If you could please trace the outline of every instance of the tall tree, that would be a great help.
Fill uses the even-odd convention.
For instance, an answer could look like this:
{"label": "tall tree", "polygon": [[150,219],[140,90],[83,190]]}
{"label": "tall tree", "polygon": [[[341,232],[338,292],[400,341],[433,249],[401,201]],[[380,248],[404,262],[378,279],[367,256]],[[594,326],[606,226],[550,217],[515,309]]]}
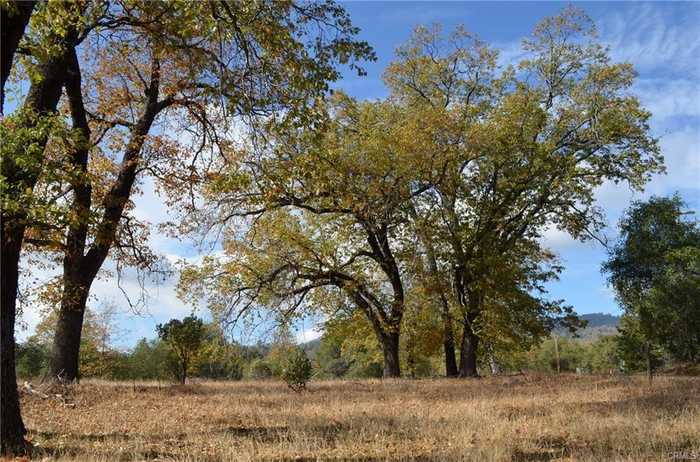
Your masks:
{"label": "tall tree", "polygon": [[[234,117],[264,116],[274,111],[286,111],[287,121],[307,124],[307,101],[325,92],[329,80],[336,78],[335,64],[372,56],[365,43],[351,41],[356,32],[342,9],[330,3],[297,5],[293,4],[261,3],[251,7],[236,3],[194,3],[178,10],[167,4],[138,4],[128,10],[130,21],[110,30],[109,34],[95,33],[86,44],[94,53],[81,64],[76,55],[71,58],[66,88],[73,127],[84,141],[76,144],[68,157],[69,164],[79,172],[71,183],[73,212],[63,246],[64,255],[63,293],[51,364],[51,374],[73,381],[78,375],[78,356],[83,313],[91,285],[110,252],[129,251],[137,264],[142,260],[133,243],[113,249],[121,233],[127,234],[125,215],[130,206],[130,197],[139,174],[159,167],[161,174],[175,174],[174,159],[180,156],[195,161],[178,147],[178,140],[163,134],[152,134],[159,120],[166,124],[188,126],[199,140],[216,139]],[[92,175],[104,182],[104,175],[88,164],[90,157],[96,164],[99,158],[94,151],[122,155],[113,177],[98,188]],[[333,36],[322,35],[323,30],[334,32]]]}
{"label": "tall tree", "polygon": [[[0,127],[0,136],[3,140],[2,149],[0,192],[2,210],[0,218],[1,262],[0,296],[1,390],[0,419],[4,423],[0,429],[0,454],[22,453],[26,446],[23,436],[26,432],[20,413],[15,374],[14,336],[20,255],[26,227],[35,218],[31,212],[35,211],[32,192],[42,169],[45,148],[51,131],[58,123],[54,116],[66,74],[68,53],[84,39],[85,15],[87,6],[84,2],[66,3],[59,2],[43,3],[38,7],[10,2],[2,2],[2,88],[3,118]],[[7,79],[17,66],[16,53],[21,46],[27,58],[22,61],[22,69],[27,73],[29,87],[23,99],[12,114],[5,114],[4,101]],[[31,24],[27,28],[28,16]]]}
{"label": "tall tree", "polygon": [[[700,258],[700,228],[697,221],[692,218],[679,196],[669,197],[653,197],[647,201],[635,201],[626,212],[620,222],[620,239],[610,251],[609,258],[603,267],[621,305],[625,311],[626,325],[636,329],[627,328],[622,331],[622,336],[629,336],[626,345],[635,344],[645,351],[636,351],[642,357],[646,351],[651,356],[653,348],[660,346],[670,353],[675,359],[696,362],[700,359],[700,319],[698,307],[700,296],[699,272]],[[633,342],[635,335],[640,336],[644,342]]]}
{"label": "tall tree", "polygon": [[[184,273],[182,289],[204,294],[215,308],[224,309],[230,318],[239,316],[258,304],[270,307],[283,306],[285,315],[291,315],[308,306],[306,296],[333,297],[338,292],[367,318],[384,353],[384,377],[400,377],[399,344],[402,317],[406,307],[405,250],[410,239],[405,233],[406,207],[412,197],[421,191],[421,180],[435,175],[434,166],[425,156],[422,143],[412,142],[411,136],[421,132],[421,122],[408,118],[389,103],[358,103],[340,93],[325,108],[330,113],[323,130],[270,134],[270,142],[259,151],[253,149],[243,156],[238,166],[223,172],[210,191],[211,208],[202,209],[203,218],[224,224],[226,260],[209,260],[201,270]],[[241,238],[235,217],[248,217],[248,230]],[[208,276],[215,276],[213,282],[197,283],[208,280]],[[320,301],[319,306],[331,306]]]}
{"label": "tall tree", "polygon": [[594,190],[605,181],[625,181],[639,190],[652,173],[661,170],[661,158],[656,141],[649,135],[648,122],[650,115],[628,91],[635,75],[630,65],[611,63],[605,48],[598,44],[590,20],[577,9],[569,8],[558,16],[545,19],[523,45],[527,58],[520,62],[518,71],[509,67],[495,78],[495,54],[463,30],[445,41],[438,30],[421,29],[401,52],[399,61],[390,67],[388,79],[397,98],[410,107],[432,107],[448,113],[459,127],[457,138],[447,138],[442,142],[450,156],[444,179],[423,195],[422,210],[433,210],[434,232],[445,245],[440,248],[451,269],[455,299],[461,308],[462,328],[460,376],[476,376],[480,331],[488,312],[486,282],[493,280],[501,262],[512,260],[522,242],[536,242],[547,227],[555,226],[580,239],[590,238],[602,225],[602,215],[595,205]]}
{"label": "tall tree", "polygon": [[[27,226],[55,229],[57,224],[48,220],[27,220],[37,181],[53,184],[52,175],[64,169],[82,174],[58,182],[67,184],[61,197],[73,215],[58,226],[65,229],[64,264],[65,287],[51,369],[73,379],[77,373],[80,332],[87,294],[96,274],[112,249],[138,173],[143,170],[144,145],[152,152],[169,151],[151,133],[157,116],[167,109],[179,109],[185,128],[197,127],[201,139],[217,138],[212,120],[222,121],[225,116],[261,116],[284,111],[288,120],[303,124],[311,120],[306,103],[328,90],[328,82],[339,77],[334,65],[344,62],[361,72],[354,62],[373,56],[367,43],[352,40],[357,31],[342,8],[331,2],[259,2],[248,4],[218,1],[189,3],[118,1],[110,2],[42,2],[36,9],[18,46],[28,58],[22,62],[31,81],[27,96],[17,110],[3,121],[2,194],[2,345],[3,423],[2,443],[4,452],[17,452],[23,445],[23,429],[14,379],[14,324],[20,251]],[[44,149],[59,118],[46,117],[55,112],[65,81],[75,139],[59,169],[44,164]],[[110,181],[98,174],[103,191],[95,186],[93,159],[104,157],[114,164],[121,153],[121,161]],[[3,50],[3,92],[6,62],[13,63],[13,52]],[[14,5],[3,3],[3,23]],[[85,41],[84,54],[75,49]]]}

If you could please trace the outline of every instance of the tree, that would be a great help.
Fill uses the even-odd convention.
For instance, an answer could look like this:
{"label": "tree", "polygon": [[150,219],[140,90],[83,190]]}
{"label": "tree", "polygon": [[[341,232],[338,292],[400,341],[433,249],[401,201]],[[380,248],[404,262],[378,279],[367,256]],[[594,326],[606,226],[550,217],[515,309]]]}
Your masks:
{"label": "tree", "polygon": [[281,377],[293,391],[300,392],[306,389],[307,382],[311,379],[313,372],[313,368],[311,362],[302,348],[297,347],[290,352],[285,359],[284,366]]}
{"label": "tree", "polygon": [[438,255],[450,270],[454,298],[460,309],[462,333],[460,368],[461,376],[477,376],[477,356],[481,330],[490,316],[488,285],[493,287],[498,269],[546,254],[537,242],[546,228],[555,226],[582,240],[594,237],[602,225],[602,216],[595,204],[594,191],[603,181],[626,182],[640,190],[652,173],[662,170],[657,142],[649,135],[648,122],[650,115],[629,92],[635,73],[629,64],[612,64],[604,47],[596,43],[592,22],[578,9],[570,8],[558,16],[543,20],[523,46],[527,58],[519,63],[520,73],[509,67],[496,77],[496,54],[467,32],[458,29],[448,40],[442,38],[439,29],[419,29],[410,43],[400,50],[399,59],[387,70],[387,79],[396,98],[406,106],[440,113],[452,128],[439,139],[436,147],[445,153],[444,176],[417,199],[417,211],[429,219]]}
{"label": "tree", "polygon": [[[44,151],[51,131],[57,124],[55,113],[66,74],[68,53],[83,40],[84,15],[87,5],[83,2],[27,2],[23,4],[3,1],[0,5],[2,20],[2,85],[1,98],[3,117],[0,127],[0,136],[3,140],[2,149],[0,192],[2,211],[0,218],[0,235],[2,260],[0,271],[0,339],[2,355],[0,362],[0,385],[3,398],[0,407],[0,419],[4,423],[0,429],[0,454],[23,454],[27,447],[24,437],[26,429],[22,420],[16,386],[14,333],[18,287],[20,253],[28,224],[34,220],[32,191],[42,170]],[[11,115],[5,114],[4,102],[8,77],[18,67],[15,58],[21,45],[29,57],[21,63],[29,78],[28,89],[24,98]],[[34,27],[27,27],[32,22]]]}
{"label": "tree", "polygon": [[203,321],[193,316],[187,316],[182,321],[175,319],[171,319],[167,324],[157,324],[157,331],[159,338],[169,346],[177,358],[178,366],[177,376],[181,384],[185,384],[188,372],[194,359],[198,353],[201,347],[205,337],[205,330]]}
{"label": "tree", "polygon": [[30,338],[22,344],[17,345],[16,354],[16,368],[18,377],[29,379],[39,377],[45,373],[48,361],[49,353],[49,349],[44,345],[32,338]]}
{"label": "tree", "polygon": [[[340,61],[354,66],[354,59],[372,56],[367,44],[350,39],[357,32],[342,9],[331,2],[305,4],[262,2],[253,7],[227,2],[203,2],[186,4],[131,2],[2,2],[2,104],[7,80],[15,66],[15,53],[20,47],[27,58],[21,63],[32,81],[24,101],[12,115],[3,119],[2,192],[2,321],[1,325],[3,404],[2,453],[22,453],[24,447],[22,423],[14,378],[14,330],[20,253],[28,224],[45,231],[60,228],[44,215],[48,204],[75,193],[68,210],[76,214],[69,221],[65,247],[50,239],[33,239],[36,244],[48,245],[64,252],[65,297],[50,369],[72,378],[77,377],[80,334],[89,287],[114,243],[137,173],[145,138],[159,112],[167,105],[157,97],[160,90],[173,90],[160,81],[161,69],[165,75],[174,54],[181,58],[179,77],[196,78],[189,72],[200,70],[199,93],[207,101],[221,97],[229,99],[231,113],[256,114],[261,108],[289,110],[290,117],[304,118],[304,99],[325,92],[329,81],[338,77],[332,65]],[[81,89],[81,71],[75,48],[89,37],[114,43],[115,47],[89,47],[91,51],[115,52],[117,66],[126,64],[128,71],[113,78],[124,84],[120,92],[108,84],[95,93],[110,99],[103,107],[93,106],[95,118],[86,109],[81,93],[92,95],[91,89]],[[99,125],[95,139],[111,149],[115,140],[124,146],[121,168],[96,212],[103,217],[98,227],[90,227],[91,189],[98,190],[86,177],[92,126]],[[74,131],[80,141],[74,145],[61,167],[45,165],[44,151],[51,133],[59,139],[65,138],[53,130],[61,89],[67,81]],[[84,174],[73,176],[55,197],[42,201],[34,201],[35,186],[41,173],[46,184],[53,184],[53,175],[67,170]],[[129,111],[142,103],[142,113],[131,119],[100,109],[113,108]],[[109,63],[110,57],[91,52],[89,59],[98,69]],[[108,129],[131,133],[132,137],[105,136]],[[133,101],[125,101],[145,88],[148,94]],[[199,110],[209,105],[202,103],[193,119],[206,123]],[[95,229],[92,244],[86,255],[89,230]],[[335,33],[329,39],[323,33],[326,27]],[[222,50],[226,56],[218,56],[211,50]],[[35,220],[35,210],[42,220]]]}
{"label": "tree", "polygon": [[167,367],[171,353],[165,343],[157,339],[149,341],[144,338],[139,340],[134,348],[131,352],[128,359],[128,366],[131,379],[164,379],[169,373]]}
{"label": "tree", "polygon": [[611,248],[608,259],[603,268],[625,313],[621,334],[621,347],[627,362],[634,363],[634,349],[638,355],[647,355],[650,375],[656,361],[654,351],[660,347],[668,351],[674,359],[698,362],[700,353],[700,313],[698,302],[700,295],[700,228],[696,220],[689,219],[683,202],[677,195],[669,198],[653,197],[646,202],[635,201],[623,216],[619,224],[620,236],[616,245]]}
{"label": "tree", "polygon": [[[177,140],[151,132],[160,122],[188,130],[199,143],[224,155],[223,147],[217,144],[233,118],[259,117],[284,112],[288,123],[305,124],[310,117],[306,108],[308,100],[323,95],[338,74],[334,67],[340,61],[358,69],[354,60],[373,57],[367,44],[351,40],[356,33],[343,9],[331,3],[305,4],[262,2],[253,6],[224,2],[199,2],[176,8],[167,3],[137,3],[128,7],[118,4],[101,12],[100,23],[119,23],[105,35],[98,30],[86,40],[91,53],[82,63],[74,52],[70,57],[66,85],[72,128],[82,140],[69,147],[66,162],[76,174],[67,180],[66,189],[73,191],[65,241],[57,244],[63,253],[63,292],[58,326],[52,356],[51,373],[76,378],[82,319],[90,287],[105,260],[111,255],[116,261],[150,269],[155,258],[139,244],[144,230],[129,214],[131,196],[139,175],[149,172],[161,177],[167,186],[178,182],[172,178],[194,178],[198,155],[186,156]],[[112,173],[101,170],[112,164]],[[99,158],[100,153],[108,153],[107,160]],[[322,34],[332,29],[333,37]],[[122,160],[118,164],[109,155]]]}
{"label": "tree", "polygon": [[324,334],[320,340],[319,347],[315,356],[315,361],[318,371],[319,377],[332,379],[342,377],[347,373],[351,363],[342,356],[342,341],[328,336]]}
{"label": "tree", "polygon": [[243,365],[239,347],[236,343],[228,342],[220,325],[214,323],[210,323],[205,325],[206,333],[205,338],[201,347],[199,353],[195,359],[199,376],[216,379],[226,379],[241,380],[243,373]]}
{"label": "tree", "polygon": [[[399,351],[401,323],[405,309],[406,275],[403,268],[408,255],[404,250],[413,244],[404,232],[405,208],[411,198],[421,191],[420,181],[435,175],[434,166],[424,155],[423,144],[409,142],[409,136],[422,132],[422,122],[406,116],[391,103],[359,103],[339,93],[332,100],[320,104],[319,110],[328,114],[321,130],[274,130],[268,134],[269,144],[242,153],[238,164],[229,165],[206,193],[211,207],[201,210],[202,219],[222,223],[226,258],[206,260],[204,266],[183,273],[181,288],[208,299],[211,307],[234,319],[243,316],[251,307],[262,305],[274,309],[285,318],[311,306],[304,303],[307,297],[315,300],[314,306],[332,309],[340,304],[353,306],[366,316],[383,351],[385,377],[400,377]],[[249,227],[242,237],[237,217],[249,217]]]}
{"label": "tree", "polygon": [[37,1],[26,1],[22,2],[3,2],[0,6],[2,51],[0,73],[1,82],[0,97],[0,113],[4,114],[5,90],[5,86],[11,71],[14,57],[20,41],[28,24],[32,13],[36,5]]}
{"label": "tree", "polygon": [[[544,281],[556,277],[557,266],[539,239],[547,228],[557,227],[580,239],[594,239],[603,223],[593,192],[604,181],[626,182],[640,190],[652,173],[662,170],[657,142],[648,133],[649,114],[628,91],[635,75],[630,65],[611,63],[606,50],[596,42],[590,20],[577,9],[567,9],[560,16],[545,19],[523,45],[528,58],[519,63],[520,73],[509,67],[497,75],[496,52],[461,28],[445,40],[438,29],[419,28],[384,75],[392,93],[385,102],[358,103],[342,95],[317,107],[325,118],[309,130],[273,130],[236,152],[241,159],[230,163],[202,194],[211,205],[200,210],[205,229],[222,231],[226,256],[222,261],[208,260],[199,271],[184,272],[183,287],[200,284],[198,295],[208,297],[211,306],[235,317],[259,305],[288,314],[324,306],[332,316],[340,306],[353,306],[367,317],[383,350],[386,376],[400,376],[400,335],[409,290],[420,284],[433,288],[433,300],[425,306],[442,312],[446,353],[449,358],[452,313],[456,313],[461,326],[460,376],[476,376],[480,342],[488,331],[497,340],[499,329],[527,345],[551,328],[554,318],[572,319],[571,309],[540,297]],[[427,264],[420,275],[413,270],[413,261],[425,256]],[[447,274],[451,284],[435,283]],[[242,225],[250,226],[242,237]]]}

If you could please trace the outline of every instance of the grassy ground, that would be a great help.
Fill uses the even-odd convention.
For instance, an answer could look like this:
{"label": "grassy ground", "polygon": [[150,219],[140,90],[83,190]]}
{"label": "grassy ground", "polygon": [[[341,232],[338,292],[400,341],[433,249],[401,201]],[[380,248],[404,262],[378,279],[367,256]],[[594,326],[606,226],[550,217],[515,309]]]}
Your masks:
{"label": "grassy ground", "polygon": [[70,389],[68,400],[74,402],[74,407],[26,393],[22,396],[23,413],[39,460],[111,461],[162,460],[193,461],[314,461],[319,460],[522,461],[574,460],[579,461],[652,461],[700,458],[700,379],[689,377],[658,377],[651,388],[642,377],[509,377],[474,380],[410,380],[312,382],[307,392],[296,394],[277,382],[200,383],[184,386],[98,382],[85,382]]}

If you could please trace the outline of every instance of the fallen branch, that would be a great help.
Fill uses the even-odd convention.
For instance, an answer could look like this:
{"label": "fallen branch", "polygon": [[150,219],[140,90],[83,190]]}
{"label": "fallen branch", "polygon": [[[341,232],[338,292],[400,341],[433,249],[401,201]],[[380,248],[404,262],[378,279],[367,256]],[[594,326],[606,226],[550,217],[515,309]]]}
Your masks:
{"label": "fallen branch", "polygon": [[57,401],[65,407],[75,407],[75,403],[71,401],[63,394],[48,394],[34,388],[29,382],[25,381],[21,390],[25,393],[36,396],[42,399],[52,399]]}

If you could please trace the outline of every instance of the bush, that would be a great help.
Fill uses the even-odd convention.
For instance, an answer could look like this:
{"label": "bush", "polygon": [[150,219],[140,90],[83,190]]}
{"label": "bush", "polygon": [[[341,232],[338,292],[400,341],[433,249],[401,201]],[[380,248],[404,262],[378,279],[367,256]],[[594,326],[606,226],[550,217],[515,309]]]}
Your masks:
{"label": "bush", "polygon": [[16,350],[16,373],[17,377],[28,379],[35,378],[41,376],[46,370],[50,353],[48,347],[30,338],[28,341],[17,345]]}
{"label": "bush", "polygon": [[297,348],[289,354],[284,363],[284,368],[282,372],[282,378],[293,391],[300,392],[306,388],[306,384],[311,377],[313,370],[311,362],[302,348]]}
{"label": "bush", "polygon": [[257,358],[253,360],[250,365],[250,370],[249,374],[251,378],[256,379],[266,379],[271,378],[273,374],[270,365],[265,360]]}

